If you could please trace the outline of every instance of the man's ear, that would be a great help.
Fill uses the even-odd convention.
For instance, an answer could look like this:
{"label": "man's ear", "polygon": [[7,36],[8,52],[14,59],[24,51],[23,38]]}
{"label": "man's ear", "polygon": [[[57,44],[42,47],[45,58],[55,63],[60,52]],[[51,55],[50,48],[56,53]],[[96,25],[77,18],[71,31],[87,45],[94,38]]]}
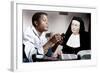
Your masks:
{"label": "man's ear", "polygon": [[37,21],[34,21],[36,27],[38,25]]}

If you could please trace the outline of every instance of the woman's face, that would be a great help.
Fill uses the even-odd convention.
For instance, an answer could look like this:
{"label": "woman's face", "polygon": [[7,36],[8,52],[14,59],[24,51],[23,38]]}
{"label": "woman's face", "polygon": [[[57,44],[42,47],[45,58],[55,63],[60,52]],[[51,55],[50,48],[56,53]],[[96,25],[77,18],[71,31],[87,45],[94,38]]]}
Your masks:
{"label": "woman's face", "polygon": [[41,15],[41,18],[40,16],[38,23],[37,21],[38,26],[37,27],[38,31],[43,32],[48,30],[48,19],[46,15]]}
{"label": "woman's face", "polygon": [[72,33],[75,34],[79,34],[80,26],[80,22],[76,20],[72,20],[71,29]]}

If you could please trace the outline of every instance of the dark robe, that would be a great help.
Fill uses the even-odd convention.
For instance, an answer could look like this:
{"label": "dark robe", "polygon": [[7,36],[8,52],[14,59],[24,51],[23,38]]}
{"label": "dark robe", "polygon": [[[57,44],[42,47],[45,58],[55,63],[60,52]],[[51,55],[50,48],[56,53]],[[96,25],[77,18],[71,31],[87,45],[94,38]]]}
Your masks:
{"label": "dark robe", "polygon": [[68,36],[69,35],[65,35],[65,37],[63,41],[63,50],[62,48],[63,53],[73,54],[77,54],[79,51],[84,50],[90,50],[91,48],[91,43],[90,38],[91,40],[90,34],[88,32],[84,32],[80,34],[80,47],[74,48],[67,45],[65,44],[69,41],[68,40],[71,35],[71,34]]}

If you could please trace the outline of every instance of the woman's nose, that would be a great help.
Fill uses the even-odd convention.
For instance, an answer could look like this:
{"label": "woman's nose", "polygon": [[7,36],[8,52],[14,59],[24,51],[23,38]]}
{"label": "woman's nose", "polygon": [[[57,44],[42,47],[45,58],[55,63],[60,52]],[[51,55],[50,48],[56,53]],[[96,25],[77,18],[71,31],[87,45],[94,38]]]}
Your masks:
{"label": "woman's nose", "polygon": [[48,24],[48,21],[46,21],[46,24]]}
{"label": "woman's nose", "polygon": [[48,27],[48,20],[46,20],[45,23]]}

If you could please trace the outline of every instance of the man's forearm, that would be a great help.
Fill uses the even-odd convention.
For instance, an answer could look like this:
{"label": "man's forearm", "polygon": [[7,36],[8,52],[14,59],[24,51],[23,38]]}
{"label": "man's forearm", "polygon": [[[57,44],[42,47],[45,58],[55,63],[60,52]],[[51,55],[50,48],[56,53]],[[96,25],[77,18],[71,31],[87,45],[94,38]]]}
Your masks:
{"label": "man's forearm", "polygon": [[57,43],[52,47],[52,51],[55,52],[55,51],[59,45],[59,43]]}
{"label": "man's forearm", "polygon": [[45,55],[47,53],[49,48],[51,48],[54,44],[51,42],[49,41],[43,46],[44,52]]}

